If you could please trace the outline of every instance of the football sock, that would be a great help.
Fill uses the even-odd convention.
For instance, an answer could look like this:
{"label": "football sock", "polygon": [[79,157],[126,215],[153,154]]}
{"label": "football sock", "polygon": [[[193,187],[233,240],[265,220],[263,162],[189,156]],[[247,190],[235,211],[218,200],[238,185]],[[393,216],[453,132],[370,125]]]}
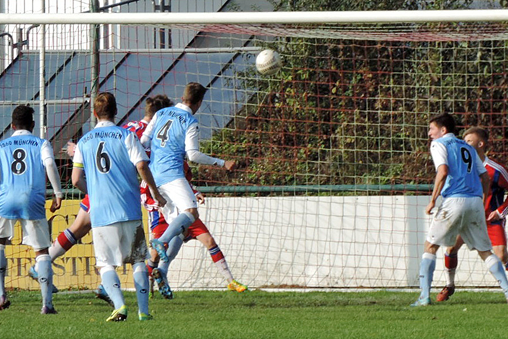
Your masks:
{"label": "football sock", "polygon": [[167,274],[169,267],[169,262],[166,262],[160,261],[157,267],[161,275],[164,279],[166,282],[167,280]]}
{"label": "football sock", "polygon": [[0,296],[4,295],[5,293],[5,277],[7,265],[7,261],[5,255],[5,245],[1,244],[0,245]]}
{"label": "football sock", "polygon": [[446,268],[445,273],[447,284],[447,286],[455,286],[454,281],[456,270],[456,268],[458,264],[458,257],[457,253],[453,254],[445,253],[445,266]]}
{"label": "football sock", "polygon": [[157,266],[158,262],[155,262],[150,259],[148,259],[147,262],[147,266],[151,266],[149,267],[154,268]]}
{"label": "football sock", "polygon": [[168,262],[159,261],[158,268],[165,281],[167,282],[167,276],[169,268],[170,263],[173,261],[179,252],[180,249],[183,244],[183,240],[180,236],[176,236],[169,242],[168,247],[167,252],[166,252],[168,256]]}
{"label": "football sock", "polygon": [[102,281],[102,284],[108,295],[113,302],[115,309],[118,309],[125,305],[123,294],[121,290],[121,286],[119,278],[113,266],[106,266],[100,269],[100,273]]}
{"label": "football sock", "polygon": [[139,310],[140,313],[149,314],[148,302],[149,296],[148,291],[149,293],[149,283],[146,266],[143,262],[139,262],[133,265],[133,276],[136,293]]}
{"label": "football sock", "polygon": [[176,236],[169,242],[167,251],[166,252],[168,256],[169,260],[168,261],[168,265],[174,260],[182,246],[183,245],[183,241],[180,236]]}
{"label": "football sock", "polygon": [[171,239],[179,234],[184,232],[195,220],[194,216],[190,212],[184,211],[175,218],[168,226],[166,230],[163,234],[158,240],[164,243],[168,243]]}
{"label": "football sock", "polygon": [[433,254],[425,252],[422,256],[422,260],[420,266],[420,273],[419,273],[421,293],[420,299],[430,298],[430,290],[436,263],[436,256]]}
{"label": "football sock", "polygon": [[157,262],[154,262],[150,259],[148,259],[146,265],[148,271],[148,275],[151,275],[154,268],[156,268],[158,264],[158,260]]}
{"label": "football sock", "polygon": [[485,263],[491,273],[499,283],[504,293],[506,298],[508,298],[508,280],[502,263],[496,255],[493,254],[486,258]]}
{"label": "football sock", "polygon": [[50,256],[47,254],[36,256],[36,260],[38,269],[38,281],[40,285],[43,302],[43,306],[46,306],[53,309],[52,300],[52,278],[53,274],[52,269],[52,264]]}
{"label": "football sock", "polygon": [[70,248],[76,244],[77,240],[72,232],[68,228],[59,234],[59,235],[52,245],[49,249],[49,254],[52,261],[66,253]]}
{"label": "football sock", "polygon": [[210,257],[211,255],[212,260],[215,264],[219,270],[219,271],[229,283],[230,282],[234,279],[233,278],[223,254],[218,245],[215,246],[209,249]]}

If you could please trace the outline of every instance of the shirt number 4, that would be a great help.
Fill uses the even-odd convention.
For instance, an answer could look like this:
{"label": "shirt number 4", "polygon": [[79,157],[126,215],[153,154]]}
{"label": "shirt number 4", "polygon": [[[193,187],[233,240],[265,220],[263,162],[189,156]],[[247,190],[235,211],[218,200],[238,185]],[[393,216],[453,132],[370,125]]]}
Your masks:
{"label": "shirt number 4", "polygon": [[160,140],[161,146],[161,147],[165,147],[166,143],[169,138],[169,131],[172,124],[172,120],[168,120],[164,126],[160,129],[156,135],[156,138]]}

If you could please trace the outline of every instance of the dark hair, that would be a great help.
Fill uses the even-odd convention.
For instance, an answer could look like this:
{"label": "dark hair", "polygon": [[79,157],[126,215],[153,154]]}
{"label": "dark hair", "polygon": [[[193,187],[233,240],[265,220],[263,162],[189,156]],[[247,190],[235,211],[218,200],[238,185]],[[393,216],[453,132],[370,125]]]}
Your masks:
{"label": "dark hair", "polygon": [[34,122],[33,117],[34,110],[32,107],[25,105],[18,105],[14,110],[12,114],[12,124],[18,129],[22,129],[31,130]]}
{"label": "dark hair", "polygon": [[167,95],[157,95],[153,97],[148,97],[145,102],[145,115],[151,117],[153,117],[156,112],[161,109],[167,107],[173,106],[174,102],[167,97]]}
{"label": "dark hair", "polygon": [[206,88],[201,85],[201,84],[195,82],[191,82],[186,85],[182,98],[182,101],[185,102],[192,104],[196,104],[203,100],[204,96],[206,92]]}
{"label": "dark hair", "polygon": [[433,123],[439,127],[439,128],[444,127],[445,127],[448,133],[455,133],[456,127],[455,118],[454,120],[453,116],[447,113],[443,113],[430,119],[429,123]]}
{"label": "dark hair", "polygon": [[111,93],[107,92],[103,92],[98,94],[94,101],[94,111],[99,118],[110,118],[108,119],[114,118],[117,112],[117,106],[115,97]]}
{"label": "dark hair", "polygon": [[468,129],[464,132],[463,138],[470,134],[476,134],[480,139],[486,143],[488,142],[489,138],[489,134],[487,130],[483,128],[475,126]]}

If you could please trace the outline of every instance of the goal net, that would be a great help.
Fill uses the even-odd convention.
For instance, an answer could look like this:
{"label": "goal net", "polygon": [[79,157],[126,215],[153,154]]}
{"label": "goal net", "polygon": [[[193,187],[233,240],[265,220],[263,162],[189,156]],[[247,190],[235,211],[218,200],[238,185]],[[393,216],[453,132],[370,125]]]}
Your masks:
{"label": "goal net", "polygon": [[[279,22],[271,22],[271,14],[249,13],[243,24],[238,17],[230,16],[231,23],[216,21],[218,13],[123,16],[119,13],[97,13],[61,16],[54,14],[0,16],[2,26],[3,70],[0,76],[0,117],[2,140],[11,135],[10,115],[15,105],[28,103],[36,109],[36,134],[52,141],[66,195],[65,206],[54,214],[48,212],[53,240],[74,222],[82,195],[71,186],[72,161],[62,150],[93,127],[89,101],[97,92],[111,91],[118,101],[117,125],[142,118],[145,98],[164,93],[177,103],[187,82],[197,81],[208,89],[199,113],[201,151],[219,158],[235,160],[238,168],[233,172],[192,164],[194,183],[206,196],[206,203],[199,208],[201,217],[222,250],[234,278],[253,288],[281,287],[322,288],[398,288],[418,286],[418,269],[429,219],[425,214],[435,173],[429,153],[428,122],[432,116],[445,111],[454,114],[461,128],[484,126],[492,136],[489,156],[503,163],[507,160],[506,124],[507,62],[507,24],[497,17],[421,23],[422,19],[341,23],[322,13],[322,21],[305,19],[300,24],[301,13],[282,13]],[[169,282],[174,289],[223,288],[227,282],[211,260],[207,249],[197,240],[186,243],[170,267]],[[60,288],[95,288],[99,283],[91,236],[87,236],[54,263],[54,284]],[[19,226],[6,252],[8,264],[7,288],[39,288],[26,274],[35,260],[33,250],[22,244]],[[464,249],[460,251],[456,285],[469,287],[498,286],[476,254]],[[264,49],[277,50],[283,60],[282,70],[266,77],[255,71],[255,56]],[[444,284],[442,252],[438,253],[435,285]],[[129,266],[119,269],[124,288],[133,288]]]}

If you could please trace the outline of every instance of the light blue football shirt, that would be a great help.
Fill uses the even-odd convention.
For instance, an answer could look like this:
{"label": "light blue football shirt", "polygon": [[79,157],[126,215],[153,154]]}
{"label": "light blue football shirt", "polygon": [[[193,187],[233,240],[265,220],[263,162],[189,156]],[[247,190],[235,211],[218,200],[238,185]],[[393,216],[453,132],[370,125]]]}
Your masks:
{"label": "light blue football shirt", "polygon": [[79,140],[73,161],[75,167],[83,167],[86,176],[87,188],[91,206],[90,213],[92,227],[106,226],[119,222],[142,219],[139,184],[135,164],[140,161],[148,161],[148,158],[136,135],[132,132],[120,127],[116,126],[111,122],[99,122],[95,129],[87,133]]}
{"label": "light blue football shirt", "polygon": [[152,171],[157,187],[179,178],[185,178],[183,168],[183,164],[186,152],[185,143],[187,130],[192,125],[197,123],[196,118],[187,110],[183,108],[179,104],[175,106],[164,108],[158,111],[151,122],[153,128],[150,129],[148,136],[151,140],[150,170]]}
{"label": "light blue football shirt", "polygon": [[431,152],[435,165],[436,169],[442,164],[448,165],[448,175],[444,186],[441,192],[442,198],[453,197],[483,197],[482,185],[479,176],[486,171],[475,149],[463,140],[457,138],[452,134],[448,134],[431,142]]}
{"label": "light blue football shirt", "polygon": [[46,218],[45,209],[46,175],[44,164],[44,160],[49,157],[53,157],[53,152],[50,144],[44,139],[39,138],[33,135],[27,130],[18,130],[11,137],[6,139],[0,143],[0,160],[1,168],[0,191],[0,215],[4,218],[13,219],[37,220]]}

